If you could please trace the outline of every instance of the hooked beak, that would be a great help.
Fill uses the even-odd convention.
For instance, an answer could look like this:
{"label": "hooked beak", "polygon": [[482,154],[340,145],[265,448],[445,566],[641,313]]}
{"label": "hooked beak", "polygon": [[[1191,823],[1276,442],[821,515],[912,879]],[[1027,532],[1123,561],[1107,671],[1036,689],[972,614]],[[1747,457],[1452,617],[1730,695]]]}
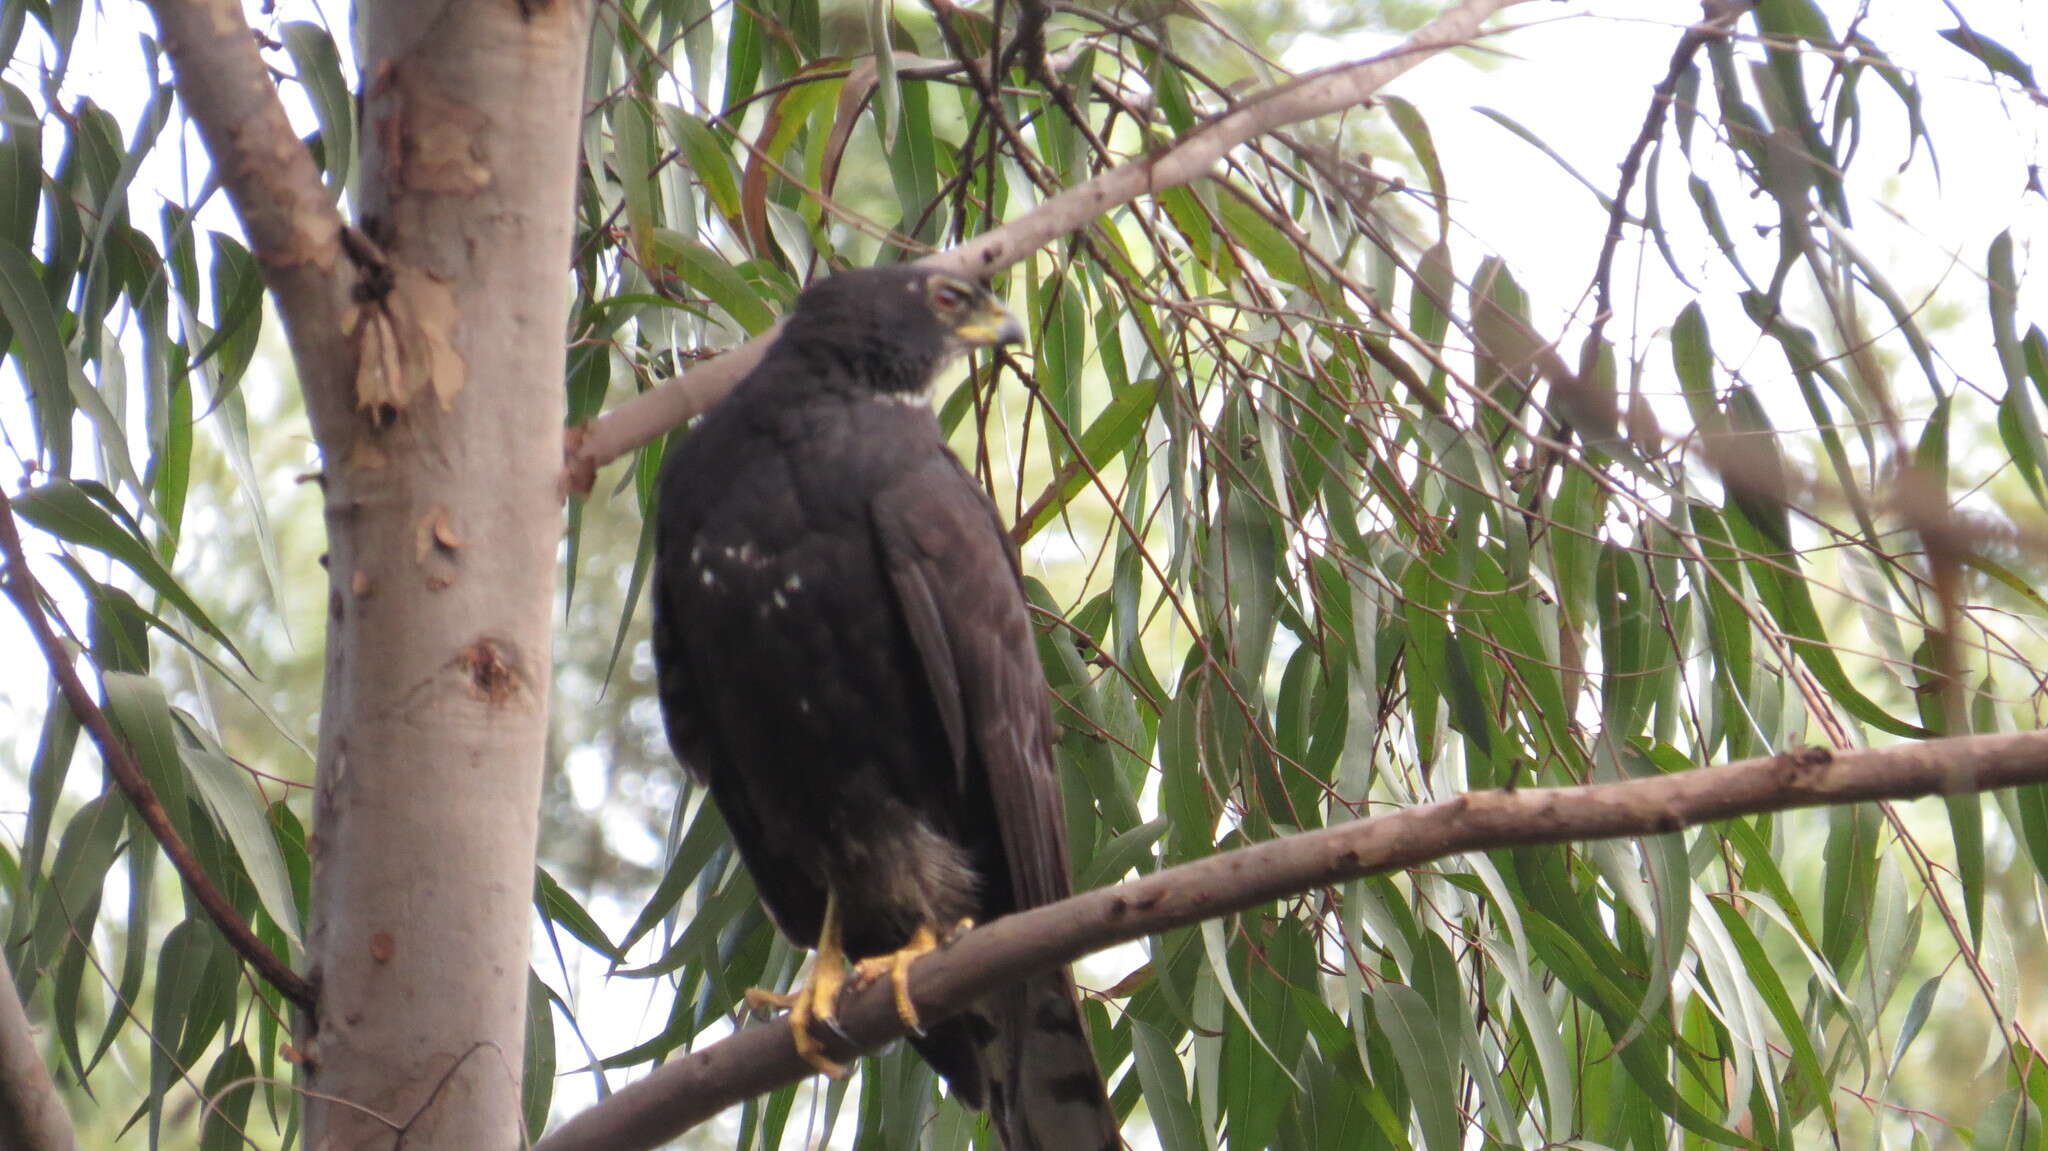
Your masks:
{"label": "hooked beak", "polygon": [[976,312],[954,330],[961,342],[971,347],[991,347],[1024,342],[1025,332],[1020,321],[1003,303],[992,295],[983,294]]}

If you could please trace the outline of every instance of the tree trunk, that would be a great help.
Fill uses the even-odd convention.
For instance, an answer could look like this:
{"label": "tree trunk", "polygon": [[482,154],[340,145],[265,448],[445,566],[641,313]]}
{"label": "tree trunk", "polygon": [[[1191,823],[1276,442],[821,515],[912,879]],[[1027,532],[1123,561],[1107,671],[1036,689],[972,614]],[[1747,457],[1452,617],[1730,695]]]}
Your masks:
{"label": "tree trunk", "polygon": [[487,5],[372,3],[361,8],[363,184],[360,230],[345,246],[367,273],[346,322],[359,359],[352,412],[315,414],[325,466],[330,582],[326,688],[321,717],[309,960],[320,1004],[303,1049],[309,1070],[306,1147],[388,1147],[401,1124],[407,1149],[517,1147],[535,840],[548,714],[553,578],[560,532],[563,338],[588,6],[575,0]]}

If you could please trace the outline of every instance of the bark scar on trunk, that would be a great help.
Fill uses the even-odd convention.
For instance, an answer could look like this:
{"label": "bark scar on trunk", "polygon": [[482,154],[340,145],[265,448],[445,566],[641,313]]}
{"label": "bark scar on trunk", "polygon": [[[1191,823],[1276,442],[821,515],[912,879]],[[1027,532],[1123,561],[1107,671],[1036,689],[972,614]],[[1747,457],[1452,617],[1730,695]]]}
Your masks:
{"label": "bark scar on trunk", "polygon": [[517,690],[517,674],[512,664],[505,659],[496,642],[488,638],[480,638],[466,648],[458,659],[468,675],[472,696],[489,704],[501,704],[509,701]]}

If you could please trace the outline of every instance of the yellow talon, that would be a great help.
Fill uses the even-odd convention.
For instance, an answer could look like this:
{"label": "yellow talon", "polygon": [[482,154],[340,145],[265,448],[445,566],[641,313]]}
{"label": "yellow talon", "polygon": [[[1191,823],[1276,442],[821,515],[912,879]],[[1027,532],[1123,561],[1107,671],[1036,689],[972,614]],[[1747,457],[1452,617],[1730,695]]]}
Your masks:
{"label": "yellow talon", "polygon": [[[899,1016],[913,1034],[923,1035],[921,1021],[909,992],[909,971],[913,961],[941,947],[941,940],[929,926],[919,926],[905,945],[894,953],[862,960],[856,965],[854,977],[859,988],[867,986],[886,972],[892,981]],[[962,920],[947,937],[947,943],[973,925],[971,920]]]}
{"label": "yellow talon", "polygon": [[833,1028],[836,1022],[836,1002],[846,980],[845,959],[840,940],[836,902],[828,892],[824,921],[820,934],[817,958],[805,983],[795,993],[780,993],[761,988],[750,988],[743,994],[747,1005],[757,1011],[784,1009],[789,1012],[789,1021],[798,1054],[817,1070],[835,1079],[847,1077],[848,1068],[825,1056],[823,1043],[811,1032],[814,1021]]}

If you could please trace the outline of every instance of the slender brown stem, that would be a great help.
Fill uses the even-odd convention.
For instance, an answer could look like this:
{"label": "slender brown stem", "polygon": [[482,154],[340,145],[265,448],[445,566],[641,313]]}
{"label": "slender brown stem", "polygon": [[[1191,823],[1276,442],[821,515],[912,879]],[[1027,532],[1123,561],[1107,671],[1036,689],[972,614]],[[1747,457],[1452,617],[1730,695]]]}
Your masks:
{"label": "slender brown stem", "polygon": [[264,978],[300,1010],[311,1013],[315,1000],[315,989],[262,941],[208,875],[188,845],[179,837],[163,804],[147,782],[140,767],[77,672],[72,657],[54,631],[42,607],[42,592],[30,571],[9,498],[0,489],[0,589],[12,600],[32,633],[68,705],[93,740],[115,780],[200,905],[238,953]]}

